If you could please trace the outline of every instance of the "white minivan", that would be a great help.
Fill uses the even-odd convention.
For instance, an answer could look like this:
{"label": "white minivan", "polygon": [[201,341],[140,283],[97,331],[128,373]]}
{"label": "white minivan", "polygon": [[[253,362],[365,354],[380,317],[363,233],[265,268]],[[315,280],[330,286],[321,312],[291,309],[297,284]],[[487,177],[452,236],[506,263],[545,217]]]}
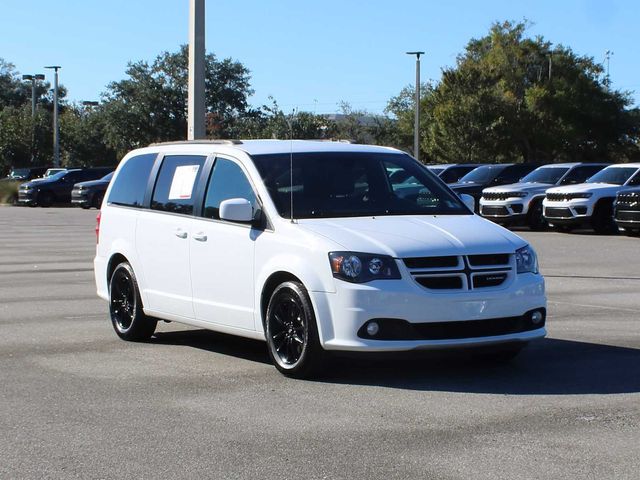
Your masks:
{"label": "white minivan", "polygon": [[98,218],[95,275],[98,295],[109,302],[111,320],[116,333],[125,340],[143,340],[152,337],[159,319],[267,341],[268,352],[277,369],[288,376],[304,377],[320,371],[325,355],[330,351],[377,352],[476,346],[500,359],[512,358],[530,341],[545,336],[546,293],[534,250],[522,238],[476,215],[443,182],[407,154],[391,148],[318,141],[251,140],[247,141],[194,141],[154,145],[130,152],[121,162],[108,189]]}

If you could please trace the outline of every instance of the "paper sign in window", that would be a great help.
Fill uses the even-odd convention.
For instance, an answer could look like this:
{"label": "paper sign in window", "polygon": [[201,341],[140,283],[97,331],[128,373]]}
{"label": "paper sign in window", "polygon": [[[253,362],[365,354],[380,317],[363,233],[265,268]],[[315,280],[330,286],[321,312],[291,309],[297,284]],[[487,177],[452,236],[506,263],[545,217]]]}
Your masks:
{"label": "paper sign in window", "polygon": [[184,166],[178,166],[175,171],[172,181],[169,193],[168,200],[191,199],[193,188],[199,168],[199,165],[186,165]]}

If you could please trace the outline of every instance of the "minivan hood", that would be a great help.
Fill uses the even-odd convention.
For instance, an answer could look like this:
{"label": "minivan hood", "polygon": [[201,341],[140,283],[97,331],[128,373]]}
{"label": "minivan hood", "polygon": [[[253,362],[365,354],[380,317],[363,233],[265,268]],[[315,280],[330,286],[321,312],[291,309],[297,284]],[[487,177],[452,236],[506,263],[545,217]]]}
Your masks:
{"label": "minivan hood", "polygon": [[527,182],[517,183],[495,187],[491,187],[484,190],[484,192],[496,193],[513,192],[540,193],[544,193],[549,188],[553,187],[553,184],[540,183]]}
{"label": "minivan hood", "polygon": [[340,245],[347,251],[386,254],[396,258],[450,255],[499,253],[512,253],[517,249],[526,245],[525,241],[511,232],[476,215],[441,215],[436,216],[397,216],[299,220],[298,223],[302,228],[331,240]]}

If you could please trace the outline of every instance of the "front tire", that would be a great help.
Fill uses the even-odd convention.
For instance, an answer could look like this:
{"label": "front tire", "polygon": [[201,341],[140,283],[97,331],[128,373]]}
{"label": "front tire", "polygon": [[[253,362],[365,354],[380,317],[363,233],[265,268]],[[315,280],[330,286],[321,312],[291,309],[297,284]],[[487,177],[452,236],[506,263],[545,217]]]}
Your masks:
{"label": "front tire", "polygon": [[284,375],[295,378],[309,378],[320,371],[325,353],[320,344],[315,315],[307,291],[301,283],[293,281],[288,281],[281,284],[276,288],[271,296],[266,313],[265,330],[269,356],[277,369]]}
{"label": "front tire", "polygon": [[132,268],[128,262],[121,262],[114,270],[109,283],[109,296],[110,314],[112,325],[117,335],[121,338],[128,341],[143,341],[149,339],[156,330],[157,320],[145,315],[143,311],[143,307],[136,278]]}
{"label": "front tire", "polygon": [[602,202],[597,204],[591,219],[592,229],[598,234],[609,234],[616,233],[618,229],[613,217],[613,206],[611,202]]}
{"label": "front tire", "polygon": [[527,218],[527,222],[531,230],[535,231],[539,231],[546,230],[549,226],[543,214],[543,208],[542,201],[538,200],[533,203],[530,208]]}
{"label": "front tire", "polygon": [[52,206],[54,202],[54,197],[52,193],[48,192],[43,192],[38,195],[37,204],[41,207],[47,208]]}

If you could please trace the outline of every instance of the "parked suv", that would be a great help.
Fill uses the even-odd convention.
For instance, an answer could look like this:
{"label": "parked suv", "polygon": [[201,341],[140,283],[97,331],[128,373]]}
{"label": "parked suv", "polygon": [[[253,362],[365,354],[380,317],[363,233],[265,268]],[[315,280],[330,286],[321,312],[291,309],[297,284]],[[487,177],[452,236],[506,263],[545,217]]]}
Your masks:
{"label": "parked suv", "polygon": [[113,176],[113,172],[112,172],[97,180],[82,182],[75,184],[71,193],[71,203],[86,209],[93,207],[100,209],[106,190]]}
{"label": "parked suv", "polygon": [[613,218],[613,203],[618,193],[628,190],[633,186],[640,186],[640,163],[631,163],[612,165],[607,167],[588,179],[585,183],[548,189],[543,203],[545,220],[562,230],[569,230],[574,227],[582,225],[589,225],[598,233],[609,233],[618,230]]}
{"label": "parked suv", "polygon": [[539,166],[531,164],[493,164],[489,165],[484,165],[473,170],[461,178],[458,183],[449,185],[456,193],[471,195],[475,201],[475,210],[478,211],[479,207],[479,202],[483,190],[488,187],[515,183]]}
{"label": "parked suv", "polygon": [[0,181],[22,181],[29,180],[37,178],[41,176],[47,171],[47,167],[18,167],[16,168],[12,168],[8,176],[1,179]]}
{"label": "parked suv", "polygon": [[626,232],[630,234],[640,234],[640,188],[636,188],[618,193],[614,206],[614,219],[616,224]]}
{"label": "parked suv", "polygon": [[590,177],[607,166],[607,164],[559,163],[539,167],[521,179],[519,183],[484,189],[480,201],[480,212],[482,216],[501,224],[526,223],[532,230],[540,230],[548,226],[543,214],[542,203],[547,189],[557,185],[568,185],[582,183]]}
{"label": "parked suv", "polygon": [[477,164],[437,164],[435,165],[428,165],[427,168],[435,174],[440,177],[441,180],[448,184],[456,183],[465,175],[481,165]]}
{"label": "parked suv", "polygon": [[97,168],[75,169],[62,171],[46,178],[36,179],[30,182],[24,183],[20,186],[18,193],[18,203],[24,205],[48,207],[56,203],[70,203],[71,199],[71,192],[75,183],[100,178],[114,169],[111,167],[95,167]]}
{"label": "parked suv", "polygon": [[[546,297],[534,250],[523,239],[478,216],[419,163],[396,149],[334,142],[257,140],[238,142],[186,142],[157,145],[133,151],[122,160],[107,191],[96,229],[98,242],[94,264],[98,295],[109,302],[111,321],[117,335],[128,341],[151,338],[159,318],[266,341],[270,357],[279,371],[296,378],[310,375],[321,367],[324,355],[331,351],[398,351],[450,347],[483,347],[500,359],[513,358],[528,341],[545,336]],[[412,184],[391,182],[390,175],[402,169]]]}

